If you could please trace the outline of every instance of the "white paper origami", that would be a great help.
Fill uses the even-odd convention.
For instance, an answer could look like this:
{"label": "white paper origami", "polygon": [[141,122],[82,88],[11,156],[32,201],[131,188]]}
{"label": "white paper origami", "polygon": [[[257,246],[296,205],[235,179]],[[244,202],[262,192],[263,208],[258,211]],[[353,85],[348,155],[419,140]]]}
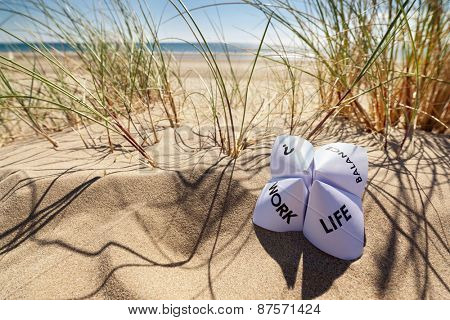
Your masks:
{"label": "white paper origami", "polygon": [[274,143],[271,155],[271,179],[261,192],[254,210],[253,221],[257,225],[270,230],[279,232],[294,231],[303,231],[306,238],[315,246],[325,252],[336,257],[347,260],[356,259],[362,255],[364,244],[364,219],[361,199],[367,182],[368,170],[368,161],[367,154],[364,148],[350,144],[342,143],[335,143],[326,145],[319,148],[314,152],[312,145],[304,139],[296,136],[279,136]]}

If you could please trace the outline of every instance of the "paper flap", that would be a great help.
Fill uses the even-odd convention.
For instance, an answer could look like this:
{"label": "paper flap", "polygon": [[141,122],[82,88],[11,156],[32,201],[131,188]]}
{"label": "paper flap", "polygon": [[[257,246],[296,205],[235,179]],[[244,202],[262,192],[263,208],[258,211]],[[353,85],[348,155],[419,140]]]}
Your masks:
{"label": "paper flap", "polygon": [[308,196],[308,190],[301,178],[288,178],[270,182],[264,187],[257,201],[253,214],[253,222],[257,225],[266,229],[278,232],[299,231],[303,230],[303,225]]}
{"label": "paper flap", "polygon": [[272,148],[271,157],[271,163],[270,163],[272,179],[275,179],[285,177],[303,177],[308,188],[312,178],[312,164],[314,156],[314,150],[312,144],[303,138],[296,136],[282,135],[277,137]]}
{"label": "paper flap", "polygon": [[340,259],[351,260],[358,258],[362,255],[364,243],[364,220],[361,199],[353,194],[338,189],[319,181],[314,181],[310,193],[305,219],[303,231],[306,238],[314,245],[321,250]]}
{"label": "paper flap", "polygon": [[366,149],[352,144],[342,143],[331,143],[323,146],[317,149],[314,155],[314,170],[313,179],[318,180],[330,185],[337,187],[360,197],[362,197],[367,182],[368,172],[368,159]]}

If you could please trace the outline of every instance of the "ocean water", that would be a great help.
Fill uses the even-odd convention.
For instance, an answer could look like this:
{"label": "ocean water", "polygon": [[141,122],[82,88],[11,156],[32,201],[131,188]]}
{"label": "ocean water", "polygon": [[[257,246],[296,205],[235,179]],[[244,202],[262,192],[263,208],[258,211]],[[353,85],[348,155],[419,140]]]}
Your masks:
{"label": "ocean water", "polygon": [[[251,45],[239,44],[229,44],[213,42],[214,43],[207,43],[212,52],[217,53],[222,53],[226,52],[235,53],[243,53],[255,47]],[[172,42],[168,42],[164,43],[161,43],[162,50],[167,52],[184,53],[195,53],[199,51],[195,48],[199,44]],[[28,45],[24,43],[0,43],[0,52],[31,52],[33,49]],[[42,43],[32,43],[39,47],[45,47],[63,52],[71,52],[75,51],[74,47],[68,43],[58,42],[46,42]],[[82,48],[83,44],[80,43],[76,45]],[[149,42],[148,46],[150,49],[151,45]]]}

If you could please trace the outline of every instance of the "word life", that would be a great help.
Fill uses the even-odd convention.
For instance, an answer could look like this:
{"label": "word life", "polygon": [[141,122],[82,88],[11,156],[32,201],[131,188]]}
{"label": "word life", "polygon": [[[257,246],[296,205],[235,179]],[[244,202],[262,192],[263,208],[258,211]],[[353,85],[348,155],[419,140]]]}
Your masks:
{"label": "word life", "polygon": [[356,181],[356,183],[358,183],[362,182],[362,179],[359,172],[358,171],[355,164],[350,160],[350,158],[337,148],[333,147],[330,146],[325,149],[336,153],[342,157],[342,159],[346,159],[346,163],[351,164],[353,165],[350,168],[352,171],[354,168],[353,175],[357,176]]}
{"label": "word life", "polygon": [[328,216],[328,219],[331,224],[332,227],[329,227],[326,222],[322,219],[319,220],[322,226],[327,234],[332,232],[336,230],[341,227],[342,227],[342,223],[341,220],[346,219],[344,220],[348,222],[352,217],[348,212],[348,210],[344,203],[340,208],[340,209],[336,211],[332,214]]}
{"label": "word life", "polygon": [[280,217],[284,220],[286,220],[287,224],[290,224],[290,219],[293,217],[298,216],[297,214],[293,214],[293,213],[285,203],[282,203],[282,200],[280,194],[278,193],[278,189],[277,182],[276,182],[269,188],[270,192],[269,194],[271,197],[271,204],[276,208],[276,212],[278,212]]}

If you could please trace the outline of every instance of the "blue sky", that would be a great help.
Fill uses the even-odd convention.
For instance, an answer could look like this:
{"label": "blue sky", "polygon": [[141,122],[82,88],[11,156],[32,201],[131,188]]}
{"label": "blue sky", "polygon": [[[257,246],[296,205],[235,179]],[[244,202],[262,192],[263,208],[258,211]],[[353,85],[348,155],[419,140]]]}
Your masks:
{"label": "blue sky", "polygon": [[[257,43],[267,21],[266,17],[252,6],[241,4],[229,4],[210,7],[191,11],[194,17],[209,41],[217,41],[222,40],[216,34],[212,25],[223,28],[223,33],[227,42],[250,43]],[[154,18],[157,19],[162,18],[163,22],[160,29],[160,38],[164,41],[173,41],[177,38],[189,41],[194,41],[194,37],[181,18],[177,17],[177,10],[166,0],[146,0]],[[28,41],[32,41],[36,38],[35,34],[37,29],[28,19],[7,11],[27,12],[27,0],[2,0],[0,4],[0,26],[9,31]],[[105,8],[110,0],[74,0],[70,2],[89,19],[95,19],[96,13]],[[219,4],[227,2],[235,3],[240,1],[232,0],[185,0],[184,2],[190,10],[207,5]],[[0,30],[0,42],[8,42],[12,39]],[[129,0],[130,5],[137,13],[139,8],[137,0]],[[54,5],[57,0],[42,0],[50,7]],[[267,40],[271,42],[277,42],[274,35],[269,33]],[[39,34],[42,40],[49,41],[55,40],[43,34]],[[44,19],[38,14],[32,11],[31,16],[37,19]]]}

